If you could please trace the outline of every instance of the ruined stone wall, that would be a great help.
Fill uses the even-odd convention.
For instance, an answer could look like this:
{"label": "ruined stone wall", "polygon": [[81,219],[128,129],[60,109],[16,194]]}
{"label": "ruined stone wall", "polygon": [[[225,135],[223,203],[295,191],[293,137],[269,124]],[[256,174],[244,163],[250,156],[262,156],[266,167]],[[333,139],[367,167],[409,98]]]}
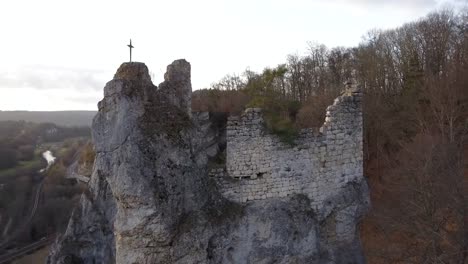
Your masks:
{"label": "ruined stone wall", "polygon": [[[284,144],[264,129],[260,109],[251,109],[239,118],[231,118],[228,123],[226,115],[215,113],[189,113],[191,89],[190,78],[190,64],[184,60],[176,60],[169,66],[163,83],[156,87],[151,83],[147,67],[142,63],[123,63],[114,77],[104,88],[104,97],[98,105],[99,111],[93,121],[92,132],[96,155],[88,190],[83,194],[72,216],[65,232],[52,247],[47,263],[61,264],[70,263],[173,263],[177,264],[196,263],[216,264],[225,263],[365,263],[356,227],[369,206],[369,194],[366,182],[362,176],[362,120],[360,108],[361,94],[349,92],[340,97],[328,109],[327,119],[320,133],[303,130],[294,147]],[[209,179],[206,174],[208,170],[215,178]],[[222,194],[229,199],[219,199]]]}
{"label": "ruined stone wall", "polygon": [[357,90],[348,90],[334,101],[327,109],[325,122],[318,132],[311,129],[303,129],[295,142],[295,147],[284,143],[275,135],[269,134],[264,126],[261,110],[254,108],[246,110],[242,116],[229,118],[227,128],[226,168],[222,170],[218,169],[212,171],[211,176],[217,177],[220,184],[223,195],[232,201],[243,202],[278,197],[285,197],[292,194],[304,194],[310,198],[314,207],[319,209],[327,198],[332,196],[341,188],[349,182],[361,180],[363,172],[361,93]]}

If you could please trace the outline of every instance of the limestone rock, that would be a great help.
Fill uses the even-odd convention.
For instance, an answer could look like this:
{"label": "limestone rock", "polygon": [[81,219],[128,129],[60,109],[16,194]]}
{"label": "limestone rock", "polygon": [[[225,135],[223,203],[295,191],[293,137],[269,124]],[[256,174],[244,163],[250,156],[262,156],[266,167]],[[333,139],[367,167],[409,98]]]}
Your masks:
{"label": "limestone rock", "polygon": [[164,82],[159,85],[160,90],[170,97],[173,104],[183,110],[191,116],[191,96],[192,92],[191,81],[191,66],[186,60],[182,59],[175,61],[171,64],[167,66],[167,70],[164,76]]}
{"label": "limestone rock", "polygon": [[[324,162],[333,157],[333,162],[339,162],[339,156],[322,141],[310,149],[310,163],[300,158],[307,150],[300,148],[289,150],[283,164],[267,161],[257,164],[245,164],[245,170],[253,179],[235,179],[227,175],[232,169],[227,170],[214,162],[235,137],[246,139],[253,136],[265,139],[271,148],[257,150],[251,154],[259,158],[267,151],[277,151],[270,139],[261,128],[260,109],[251,110],[247,113],[252,131],[237,136],[237,130],[226,131],[226,117],[210,113],[190,113],[191,92],[190,63],[179,59],[168,66],[164,82],[157,87],[151,83],[146,66],[141,63],[124,63],[104,89],[104,98],[99,104],[99,111],[93,121],[92,134],[96,152],[96,157],[89,185],[89,191],[82,195],[79,205],[74,211],[66,231],[52,248],[48,263],[300,263],[364,263],[356,226],[368,207],[368,189],[362,174],[362,159],[351,166],[341,166],[346,180],[335,182],[335,178],[317,182],[303,175],[307,171],[295,167],[315,166],[322,155]],[[290,191],[302,187],[292,184],[295,177],[311,180],[302,182],[309,192]],[[327,125],[332,133],[343,125],[341,117]],[[331,171],[320,167],[317,177],[328,178]],[[352,97],[342,99],[359,107],[359,102]],[[227,121],[239,125],[242,119],[235,118]],[[340,105],[331,115],[342,114]],[[279,171],[269,169],[278,165],[282,166]],[[265,181],[264,186],[256,185],[255,181]],[[225,188],[240,185],[248,187]],[[299,161],[289,164],[290,159]]]}

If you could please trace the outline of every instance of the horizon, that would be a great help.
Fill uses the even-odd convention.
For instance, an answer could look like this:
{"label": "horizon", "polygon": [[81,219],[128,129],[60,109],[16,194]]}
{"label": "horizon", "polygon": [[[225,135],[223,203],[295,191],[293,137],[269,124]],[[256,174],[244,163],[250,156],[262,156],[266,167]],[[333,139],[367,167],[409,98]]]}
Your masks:
{"label": "horizon", "polygon": [[[162,82],[166,66],[176,59],[184,58],[192,64],[192,90],[206,88],[228,74],[239,74],[247,69],[258,72],[285,62],[288,54],[305,55],[308,42],[323,44],[329,48],[338,47],[354,47],[363,41],[364,36],[373,29],[384,30],[395,28],[420,19],[432,12],[446,8],[457,10],[467,6],[463,0],[419,0],[408,3],[403,0],[391,1],[345,0],[319,1],[292,0],[286,5],[279,1],[223,1],[205,0],[196,3],[181,0],[168,3],[140,1],[130,7],[124,1],[104,1],[97,3],[88,0],[75,4],[52,0],[38,2],[23,0],[8,3],[9,12],[0,18],[2,24],[14,25],[6,29],[5,35],[8,40],[1,43],[0,49],[3,65],[0,69],[0,111],[97,111],[97,102],[102,99],[104,84],[110,80],[120,64],[128,60],[129,53],[127,45],[131,37],[134,46],[133,59],[147,64],[155,86]],[[30,9],[24,10],[24,5],[29,5]],[[109,5],[114,9],[107,11]]]}

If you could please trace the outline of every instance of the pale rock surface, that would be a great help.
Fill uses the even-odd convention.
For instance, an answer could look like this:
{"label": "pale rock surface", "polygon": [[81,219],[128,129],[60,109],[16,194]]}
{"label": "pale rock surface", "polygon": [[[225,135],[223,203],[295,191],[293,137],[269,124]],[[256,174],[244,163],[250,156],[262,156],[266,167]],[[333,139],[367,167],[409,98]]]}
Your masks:
{"label": "pale rock surface", "polygon": [[[147,68],[144,64],[135,62],[122,64],[113,79],[104,87],[104,98],[99,104],[99,111],[93,122],[92,130],[96,153],[96,157],[89,185],[89,191],[82,195],[79,206],[74,210],[66,232],[52,248],[48,263],[265,263],[364,263],[357,228],[360,218],[368,208],[368,194],[367,185],[362,174],[362,160],[355,159],[351,177],[334,185],[334,179],[324,183],[327,187],[334,186],[333,191],[320,196],[320,204],[314,200],[316,196],[301,192],[290,192],[285,188],[283,195],[246,201],[226,193],[226,188],[237,188],[235,182],[226,185],[226,181],[237,181],[230,175],[211,177],[216,158],[228,147],[230,135],[226,136],[226,116],[212,113],[190,113],[191,92],[190,75],[190,64],[184,60],[177,60],[168,66],[164,82],[157,87],[151,83]],[[226,169],[221,167],[216,170],[227,174]],[[264,178],[271,174],[266,167]],[[346,98],[359,106],[359,102]],[[361,166],[361,172],[354,169]],[[314,174],[313,179],[321,176]]]}

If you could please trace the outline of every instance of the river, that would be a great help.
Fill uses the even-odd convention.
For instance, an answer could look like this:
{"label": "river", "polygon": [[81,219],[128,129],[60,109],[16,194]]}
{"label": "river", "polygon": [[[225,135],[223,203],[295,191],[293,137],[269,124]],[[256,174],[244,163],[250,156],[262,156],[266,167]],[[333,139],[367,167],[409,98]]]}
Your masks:
{"label": "river", "polygon": [[51,151],[49,150],[48,150],[42,153],[43,158],[48,162],[46,163],[48,163],[46,168],[40,170],[40,172],[44,172],[45,171],[55,162],[56,158],[56,157],[53,156]]}

